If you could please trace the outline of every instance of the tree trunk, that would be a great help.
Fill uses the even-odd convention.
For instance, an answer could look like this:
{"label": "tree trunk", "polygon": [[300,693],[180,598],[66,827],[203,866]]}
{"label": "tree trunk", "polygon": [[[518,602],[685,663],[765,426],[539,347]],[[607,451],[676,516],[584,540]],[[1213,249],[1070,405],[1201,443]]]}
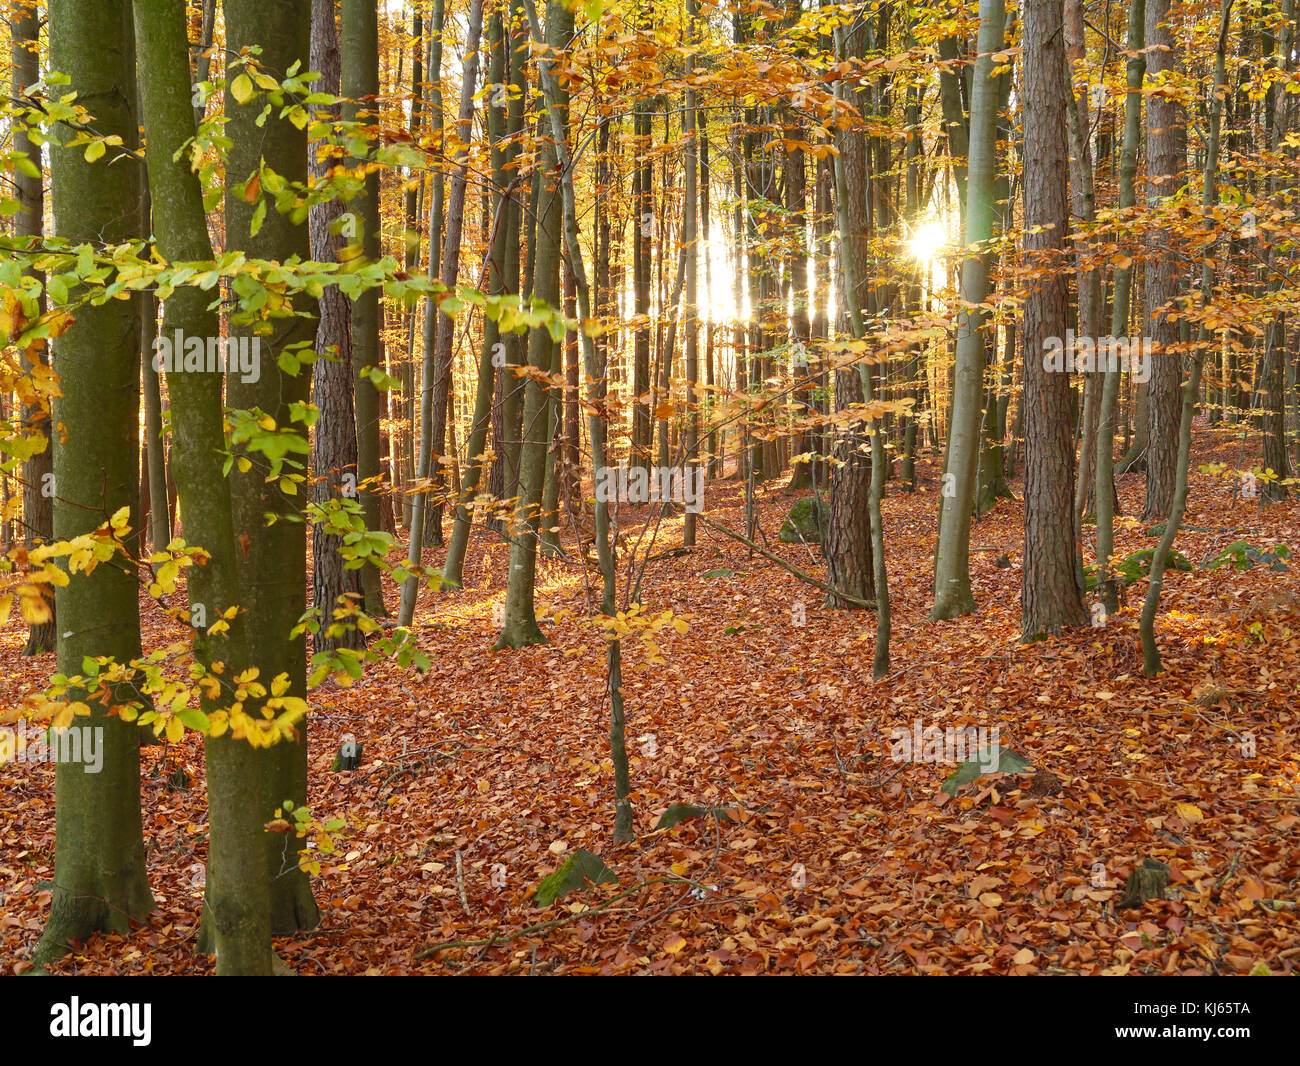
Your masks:
{"label": "tree trunk", "polygon": [[[516,648],[545,641],[534,614],[534,587],[539,524],[549,439],[548,434],[549,388],[530,375],[525,386],[518,496],[509,531],[511,546],[503,628],[494,648]],[[560,307],[560,266],[563,205],[557,181],[557,146],[553,138],[543,138],[539,162],[541,186],[537,207],[532,297],[554,308]],[[573,35],[574,15],[557,2],[547,6],[546,43],[555,50],[567,48]],[[557,343],[546,325],[529,331],[528,360],[534,371],[549,375],[552,363],[552,346]],[[567,126],[567,114],[548,115],[551,108],[567,106],[567,93],[558,89],[539,118],[554,126]]]}
{"label": "tree trunk", "polygon": [[[204,628],[238,603],[238,578],[230,486],[223,471],[224,419],[221,372],[180,372],[168,370],[177,479],[187,542],[207,549],[209,561],[188,574],[188,588],[196,660],[209,670],[218,662],[234,677],[248,665],[242,616],[231,620],[227,633],[211,635]],[[271,965],[270,890],[263,859],[268,843],[260,811],[246,799],[261,787],[265,754],[229,733],[206,741],[211,830],[205,900],[220,975],[267,975]],[[138,0],[135,6],[138,59],[149,75],[140,82],[157,250],[164,262],[200,262],[213,259],[199,182],[181,148],[195,134],[194,111],[187,96],[189,77],[185,0]],[[166,300],[162,337],[218,338],[221,324],[207,293],[196,287],[180,287]],[[224,694],[215,699],[206,694],[200,702],[205,714],[229,708]]]}
{"label": "tree trunk", "polygon": [[[381,530],[381,399],[369,373],[379,369],[380,314],[378,289],[371,287],[359,294],[353,302],[351,322],[353,367],[356,378],[355,397],[358,491],[367,530]],[[376,0],[341,0],[341,73],[342,117],[346,120],[377,124],[373,99],[379,94],[378,57],[378,17]],[[364,178],[364,192],[349,204],[349,213],[354,214],[363,258],[371,263],[380,259],[379,174],[373,171]],[[379,570],[369,562],[361,568],[366,613],[376,616],[387,616]]]}
{"label": "tree trunk", "polygon": [[[56,814],[55,871],[49,919],[33,959],[38,970],[96,932],[128,933],[133,923],[144,921],[153,905],[147,879],[140,804],[138,727],[100,710],[78,722],[101,728],[102,768],[95,774],[78,762],[59,761],[55,775]],[[95,530],[120,508],[138,506],[139,349],[139,301],[112,300],[80,308],[74,325],[57,342],[56,360],[63,395],[53,401],[52,423],[63,430],[53,435],[53,538],[70,539]],[[138,144],[134,104],[135,59],[127,0],[49,0],[49,66],[70,78],[62,92],[73,92],[93,114],[97,134],[119,137],[127,148]],[[63,148],[55,138],[49,148],[55,236],[72,243],[115,244],[137,237],[140,169],[111,151],[93,164],[86,161],[83,147]],[[107,656],[124,665],[141,652],[135,569],[114,563],[74,577],[56,592],[58,669],[67,675],[81,675],[84,656]],[[122,692],[119,700],[132,703],[133,694]]]}
{"label": "tree trunk", "polygon": [[1030,290],[1024,306],[1025,534],[1022,587],[1022,632],[1025,640],[1086,622],[1076,558],[1075,525],[1073,515],[1074,447],[1070,415],[1070,384],[1068,374],[1047,370],[1044,361],[1049,339],[1063,340],[1068,312],[1068,278],[1058,269],[1069,227],[1067,194],[1066,85],[1062,0],[1027,0],[1024,9],[1024,244],[1027,263],[1049,268]]}
{"label": "tree trunk", "polygon": [[[572,266],[580,321],[590,319],[592,311],[589,285],[578,236],[577,212],[566,126],[561,117],[565,101],[547,60],[539,60],[539,75],[545,95],[552,132],[563,205],[563,224],[565,243]],[[611,703],[610,736],[615,782],[615,826],[613,835],[615,843],[632,840],[634,812],[630,796],[629,766],[625,746],[621,667],[621,640],[607,640],[607,690]],[[585,370],[589,385],[590,414],[588,421],[593,460],[597,471],[607,464],[604,420],[600,412],[604,409],[606,368],[590,335],[585,330],[581,332]],[[615,613],[615,560],[609,534],[608,503],[598,498],[595,504],[595,527],[596,547],[602,575],[602,615],[611,616]],[[573,14],[565,10],[560,0],[553,0],[547,11],[547,42],[556,48],[567,44],[573,33]],[[533,0],[523,0],[535,41],[540,42],[542,34]]]}
{"label": "tree trunk", "polygon": [[[1112,613],[1118,609],[1118,593],[1110,567],[1110,556],[1113,550],[1115,503],[1113,464],[1115,418],[1120,379],[1119,367],[1108,368],[1105,375],[1098,418],[1096,510],[1097,522],[1096,554],[1101,598],[1105,610]],[[1142,111],[1142,88],[1146,62],[1143,50],[1145,9],[1144,0],[1131,0],[1127,36],[1125,121],[1119,179],[1119,207],[1121,211],[1133,208],[1136,202],[1136,175]],[[1111,337],[1127,337],[1133,269],[1130,264],[1115,269],[1112,299]]]}
{"label": "tree trunk", "polygon": [[[491,34],[493,39],[489,84],[505,88],[507,59],[509,67],[509,83],[519,91],[510,92],[506,101],[493,88],[486,104],[495,196],[486,292],[492,295],[517,295],[519,279],[519,216],[517,164],[519,153],[518,135],[522,132],[528,41],[526,24],[515,4],[508,32],[501,25],[501,15],[493,15]],[[455,522],[442,572],[444,582],[460,586],[472,519],[471,506],[483,478],[484,456],[491,421],[495,378],[504,371],[515,334],[502,335],[495,319],[486,317],[471,432],[466,447],[466,474],[456,509]]]}
{"label": "tree trunk", "polygon": [[[314,428],[312,470],[319,480],[313,488],[316,504],[324,505],[337,496],[349,501],[357,498],[357,443],[354,410],[355,375],[353,371],[350,300],[335,286],[327,286],[322,293],[315,347],[320,356],[314,371],[314,401],[321,414]],[[315,652],[345,648],[359,650],[365,647],[365,634],[347,619],[340,619],[339,630],[331,632],[334,610],[349,603],[360,609],[365,603],[360,570],[345,568],[342,535],[327,532],[322,524],[313,530],[313,605],[319,615],[320,629],[312,638]],[[340,55],[336,21],[337,0],[312,0],[311,69],[322,74],[314,90],[338,96],[340,81]],[[312,259],[322,262],[336,261],[347,243],[342,233],[330,233],[345,209],[337,198],[312,206],[309,222]],[[313,152],[310,162],[312,176],[319,181],[344,161],[339,157],[321,159]],[[337,115],[337,106],[330,106],[325,115]]]}
{"label": "tree trunk", "polygon": [[[306,537],[302,494],[287,494],[278,482],[266,482],[265,458],[254,453],[250,471],[231,470],[235,535],[249,540],[237,556],[250,654],[265,680],[287,675],[287,696],[306,700],[306,635],[289,636],[306,609]],[[257,126],[265,102],[256,98],[240,106],[226,87],[226,133],[234,142],[228,157],[225,205],[226,250],[285,263],[290,257],[311,258],[307,220],[295,223],[290,215],[268,210],[259,232],[252,234],[253,205],[237,187],[264,165],[291,182],[307,183],[307,133],[274,113]],[[292,405],[306,403],[311,395],[311,372],[306,366],[293,375],[279,368],[279,357],[289,345],[315,342],[317,302],[300,293],[294,297],[294,310],[307,317],[271,319],[271,333],[260,335],[261,367],[256,383],[233,377],[227,381],[227,405],[237,410],[258,408],[271,416],[278,427],[293,428]],[[261,0],[224,0],[227,47],[235,52],[257,43],[263,50],[258,60],[270,71],[282,72],[299,63],[305,69],[310,59],[311,0],[279,0],[272,6]],[[272,935],[285,935],[315,926],[320,918],[307,875],[299,869],[291,837],[267,833],[266,874],[270,882]],[[298,742],[282,741],[264,752],[260,818],[264,825],[288,800],[301,808],[307,801],[307,725],[303,721]],[[230,337],[252,337],[252,325],[230,322]],[[247,712],[257,715],[257,706],[246,705]]]}
{"label": "tree trunk", "polygon": [[[482,0],[474,0],[469,13],[469,31],[465,44],[461,97],[454,137],[457,143],[447,214],[440,278],[446,292],[454,294],[458,281],[459,261],[467,186],[468,146],[471,139],[478,66],[478,46],[482,23]],[[421,406],[421,432],[416,479],[423,484],[448,485],[442,466],[446,437],[446,423],[451,382],[455,319],[450,315],[434,310],[434,302],[429,300],[425,313],[438,315],[433,364],[426,360]],[[426,511],[431,505],[428,491],[419,493],[413,507],[409,560],[412,567],[421,566]],[[398,625],[409,626],[413,618],[419,584],[418,576],[408,577],[402,589]],[[442,543],[440,518],[434,522],[435,543]],[[439,471],[431,473],[430,466],[437,462]]]}
{"label": "tree trunk", "polygon": [[[53,540],[53,446],[50,442],[51,426],[47,413],[36,407],[23,407],[22,416],[24,432],[42,435],[47,440],[42,450],[22,463],[24,544],[27,549]],[[44,192],[41,149],[30,141],[25,123],[14,122],[12,152],[23,154],[39,172],[34,176],[13,168],[15,198],[18,208],[14,218],[14,237],[39,239],[43,236]],[[14,7],[11,18],[11,37],[12,95],[16,100],[25,97],[29,87],[39,80],[39,14],[33,5]],[[47,621],[31,623],[23,655],[36,655],[55,650],[57,641],[55,605],[49,601],[50,617]],[[43,346],[34,346],[22,353],[24,367],[47,362]],[[150,447],[151,458],[158,450],[156,437]],[[38,306],[43,312],[46,298],[42,293]],[[155,537],[155,551],[160,548]]]}
{"label": "tree trunk", "polygon": [[[1178,339],[1177,323],[1169,317],[1178,291],[1178,263],[1176,257],[1162,251],[1174,244],[1174,232],[1166,228],[1153,231],[1149,239],[1151,254],[1146,267],[1146,321],[1151,343],[1151,375],[1147,385],[1146,493],[1143,520],[1168,515],[1174,492],[1178,439],[1181,356],[1171,349]],[[1179,106],[1173,96],[1151,94],[1147,100],[1147,158],[1148,202],[1153,209],[1177,192],[1181,164],[1178,145]],[[1169,20],[1170,0],[1147,0],[1145,12],[1148,80],[1158,79],[1164,72],[1177,73],[1177,61]]]}
{"label": "tree trunk", "polygon": [[988,253],[981,245],[992,237],[997,215],[995,200],[997,123],[1000,77],[994,77],[993,54],[1003,49],[1005,34],[1005,11],[1003,0],[981,0],[978,52],[971,106],[970,157],[966,181],[965,242],[968,251],[961,268],[961,309],[958,320],[956,361],[946,463],[941,484],[939,535],[935,554],[933,619],[952,618],[975,611],[976,604],[971,590],[969,570],[969,539],[981,444],[981,414],[984,404],[985,332],[986,313],[975,309],[989,298]]}

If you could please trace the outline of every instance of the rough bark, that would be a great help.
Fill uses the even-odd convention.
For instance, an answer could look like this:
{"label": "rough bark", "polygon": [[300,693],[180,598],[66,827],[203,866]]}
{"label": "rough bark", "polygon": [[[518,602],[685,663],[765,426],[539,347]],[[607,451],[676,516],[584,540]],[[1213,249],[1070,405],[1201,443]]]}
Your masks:
{"label": "rough bark", "polygon": [[[366,527],[372,531],[381,529],[381,397],[368,372],[379,367],[380,331],[379,290],[370,287],[355,298],[352,309],[352,358],[356,378],[354,399],[358,455],[357,464],[360,497]],[[341,94],[344,98],[342,118],[374,125],[374,103],[363,99],[376,97],[379,91],[378,20],[376,0],[341,0]],[[367,262],[380,258],[379,173],[366,174],[363,193],[348,204],[350,213],[355,214],[362,255]],[[387,615],[378,568],[369,563],[361,568],[366,613],[378,616]]]}
{"label": "rough bark", "polygon": [[[355,499],[357,494],[357,440],[354,407],[355,378],[352,359],[351,302],[336,286],[327,286],[321,295],[315,347],[320,356],[313,374],[314,401],[321,414],[314,428],[312,459],[315,501],[321,506],[338,497]],[[313,532],[313,603],[322,625],[312,642],[316,652],[347,648],[358,650],[365,647],[365,636],[355,625],[345,625],[338,635],[328,633],[341,596],[360,606],[365,603],[360,570],[345,568],[341,537],[318,526]],[[340,54],[336,22],[337,0],[312,0],[311,69],[322,74],[315,91],[338,95],[340,86]],[[330,233],[344,211],[341,201],[333,199],[314,206],[308,219],[312,258],[321,262],[337,261],[347,241],[342,233]],[[313,180],[322,181],[344,160],[312,154],[310,168]],[[337,107],[329,107],[328,114],[337,114]]]}
{"label": "rough bark", "polygon": [[1066,143],[1066,67],[1062,32],[1063,0],[1027,0],[1024,9],[1024,254],[1039,272],[1024,304],[1025,538],[1022,586],[1022,635],[1027,639],[1086,622],[1077,567],[1073,496],[1075,456],[1070,414],[1070,384],[1068,374],[1050,372],[1043,364],[1048,338],[1064,338],[1068,312],[1068,282],[1063,260],[1069,221],[1066,181],[1068,158]]}
{"label": "rough bark", "polygon": [[[1148,238],[1152,253],[1147,263],[1145,283],[1147,332],[1151,339],[1151,375],[1147,385],[1147,418],[1146,489],[1143,519],[1167,515],[1174,493],[1180,404],[1181,356],[1173,348],[1178,339],[1178,326],[1169,316],[1178,291],[1178,264],[1175,257],[1160,250],[1172,246],[1174,232],[1157,227]],[[1178,140],[1179,106],[1172,96],[1151,94],[1147,99],[1147,159],[1148,202],[1153,208],[1176,193],[1181,166]],[[1178,59],[1169,22],[1170,0],[1147,0],[1145,11],[1148,82],[1177,71]]]}

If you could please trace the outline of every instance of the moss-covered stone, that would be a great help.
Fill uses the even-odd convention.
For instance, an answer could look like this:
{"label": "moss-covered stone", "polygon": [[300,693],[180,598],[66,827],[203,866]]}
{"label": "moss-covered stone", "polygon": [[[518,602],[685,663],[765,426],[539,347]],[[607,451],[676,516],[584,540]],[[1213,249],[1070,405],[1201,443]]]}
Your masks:
{"label": "moss-covered stone", "polygon": [[812,497],[806,497],[795,502],[790,511],[779,532],[779,540],[784,543],[794,543],[805,542],[819,544],[823,543],[829,527],[830,516],[828,503],[823,499]]}

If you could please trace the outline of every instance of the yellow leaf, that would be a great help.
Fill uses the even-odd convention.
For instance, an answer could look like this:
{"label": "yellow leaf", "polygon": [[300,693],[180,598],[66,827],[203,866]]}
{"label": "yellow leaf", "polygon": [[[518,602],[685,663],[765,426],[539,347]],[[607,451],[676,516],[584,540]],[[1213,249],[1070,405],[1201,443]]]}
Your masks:
{"label": "yellow leaf", "polygon": [[[49,621],[52,616],[49,605],[46,599],[35,586],[25,584],[19,587],[19,591],[21,598],[21,612],[24,620],[30,624],[39,625]],[[3,613],[7,614],[7,603]]]}
{"label": "yellow leaf", "polygon": [[240,73],[231,83],[230,90],[232,97],[240,104],[246,103],[252,97],[254,90],[253,84],[248,75]]}
{"label": "yellow leaf", "polygon": [[1188,822],[1200,821],[1204,819],[1204,815],[1200,808],[1195,805],[1190,803],[1181,802],[1175,804],[1175,812],[1183,821]]}
{"label": "yellow leaf", "polygon": [[680,935],[675,935],[667,939],[664,944],[664,948],[668,953],[673,954],[681,952],[686,945],[686,941]]}

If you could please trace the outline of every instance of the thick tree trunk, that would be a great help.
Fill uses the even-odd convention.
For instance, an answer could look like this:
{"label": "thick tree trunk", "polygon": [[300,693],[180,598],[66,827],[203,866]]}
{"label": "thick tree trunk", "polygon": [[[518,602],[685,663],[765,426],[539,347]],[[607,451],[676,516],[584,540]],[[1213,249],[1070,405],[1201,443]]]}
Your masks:
{"label": "thick tree trunk", "polygon": [[1022,632],[1025,639],[1086,623],[1078,570],[1073,503],[1075,456],[1070,414],[1070,384],[1068,374],[1047,370],[1044,361],[1049,339],[1064,340],[1068,311],[1068,278],[1060,269],[1070,223],[1067,198],[1066,87],[1062,0],[1026,0],[1024,8],[1024,196],[1025,254],[1029,263],[1045,270],[1030,289],[1024,306],[1025,530],[1022,595]]}
{"label": "thick tree trunk", "polygon": [[[838,593],[861,600],[871,600],[875,595],[869,512],[871,465],[867,455],[868,439],[864,421],[856,420],[836,427],[832,456],[829,527],[826,542],[828,582]],[[869,221],[867,210],[868,162],[865,137],[859,129],[842,132],[835,164],[835,202],[839,233],[839,263],[844,312],[856,337],[864,306],[869,300],[867,273],[867,248]],[[835,406],[840,412],[863,402],[865,378],[856,364],[848,364],[835,370]],[[865,31],[859,26],[853,32],[838,34],[845,56],[859,55],[865,47]],[[832,594],[827,599],[828,607],[855,607],[851,600]],[[835,356],[837,363],[845,363],[844,355]]]}
{"label": "thick tree trunk", "polygon": [[[870,540],[871,575],[876,607],[876,636],[873,660],[873,676],[878,679],[888,672],[891,610],[884,553],[883,519],[881,509],[885,471],[883,422],[877,414],[870,429],[870,480],[867,490],[866,506]],[[851,232],[850,201],[856,191],[849,179],[842,137],[835,165],[837,216],[841,234]],[[841,275],[846,293],[860,292],[859,258],[850,243],[842,240],[840,259]],[[847,313],[854,339],[861,342],[867,336],[860,302],[849,298],[847,302]],[[863,400],[868,406],[875,401],[870,367],[858,366]],[[842,56],[849,54],[842,31],[837,31]],[[841,101],[845,100],[846,88],[842,81],[835,86]]]}
{"label": "thick tree trunk", "polygon": [[[48,922],[33,959],[38,969],[98,931],[126,934],[153,909],[145,865],[140,798],[138,728],[100,710],[77,722],[101,729],[102,768],[91,774],[81,762],[59,761],[55,772],[56,822],[54,885]],[[138,506],[139,348],[139,301],[112,300],[80,308],[75,324],[57,342],[56,361],[63,395],[54,401],[53,472],[57,491],[53,503],[53,537],[66,540],[92,531],[121,508]],[[49,7],[50,68],[69,76],[66,87],[93,115],[97,134],[120,137],[127,148],[138,142],[134,103],[135,60],[128,0],[51,0]],[[55,236],[71,243],[116,244],[137,236],[140,169],[133,161],[108,153],[94,164],[86,161],[84,147],[61,148],[66,129],[49,146]],[[107,656],[124,664],[141,654],[136,572],[127,565],[102,565],[56,589],[58,668],[67,675],[80,675],[85,656]]]}
{"label": "thick tree trunk", "polygon": [[[1152,346],[1150,378],[1147,387],[1146,494],[1143,513],[1144,520],[1168,515],[1174,493],[1180,404],[1181,356],[1171,348],[1178,340],[1178,324],[1169,317],[1178,291],[1178,263],[1175,257],[1162,251],[1173,244],[1174,233],[1168,229],[1156,229],[1149,238],[1151,254],[1146,267],[1146,323]],[[1181,165],[1178,142],[1179,104],[1171,95],[1153,94],[1147,97],[1147,158],[1148,202],[1153,208],[1176,193]],[[1170,0],[1147,0],[1145,7],[1148,81],[1176,71],[1178,62],[1169,20]]]}

